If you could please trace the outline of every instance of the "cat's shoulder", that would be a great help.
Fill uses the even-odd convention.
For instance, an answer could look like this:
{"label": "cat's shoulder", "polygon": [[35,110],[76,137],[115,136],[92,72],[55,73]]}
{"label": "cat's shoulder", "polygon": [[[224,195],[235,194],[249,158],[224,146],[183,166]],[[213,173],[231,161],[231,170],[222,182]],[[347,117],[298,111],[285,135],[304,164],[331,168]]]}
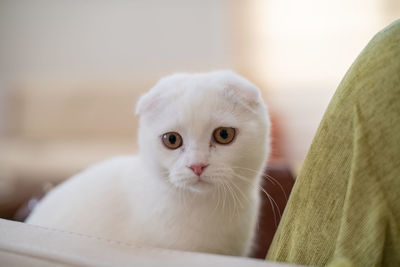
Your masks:
{"label": "cat's shoulder", "polygon": [[115,156],[96,163],[88,167],[84,170],[71,178],[84,176],[87,177],[93,177],[93,179],[110,178],[115,178],[118,176],[123,175],[131,171],[138,166],[140,166],[139,159],[137,156],[129,155],[118,155],[120,156]]}
{"label": "cat's shoulder", "polygon": [[98,162],[77,173],[54,188],[48,195],[51,196],[61,196],[64,194],[74,193],[75,196],[80,197],[77,193],[83,191],[82,196],[86,196],[89,194],[101,193],[104,188],[113,189],[123,177],[129,175],[132,171],[138,164],[138,160],[136,156],[114,156],[114,157]]}
{"label": "cat's shoulder", "polygon": [[116,181],[120,177],[126,175],[130,172],[136,167],[134,166],[139,166],[138,159],[136,156],[120,155],[122,156],[115,156],[101,161],[93,164],[89,166],[85,169],[77,173],[62,183],[61,187],[67,187],[88,184],[92,183],[95,184],[103,183],[112,180]]}

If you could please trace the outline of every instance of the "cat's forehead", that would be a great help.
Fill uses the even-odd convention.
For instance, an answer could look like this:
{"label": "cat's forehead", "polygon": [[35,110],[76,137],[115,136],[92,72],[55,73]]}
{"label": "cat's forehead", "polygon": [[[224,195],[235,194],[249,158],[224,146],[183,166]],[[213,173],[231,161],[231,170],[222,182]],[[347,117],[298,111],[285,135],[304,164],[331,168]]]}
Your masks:
{"label": "cat's forehead", "polygon": [[160,105],[159,110],[152,119],[159,122],[160,127],[167,129],[171,129],[183,127],[190,127],[193,132],[202,131],[206,128],[218,125],[236,126],[239,121],[238,114],[235,110],[234,104],[221,96],[218,92],[209,88],[187,88],[178,93],[169,95],[163,99],[164,103]]}

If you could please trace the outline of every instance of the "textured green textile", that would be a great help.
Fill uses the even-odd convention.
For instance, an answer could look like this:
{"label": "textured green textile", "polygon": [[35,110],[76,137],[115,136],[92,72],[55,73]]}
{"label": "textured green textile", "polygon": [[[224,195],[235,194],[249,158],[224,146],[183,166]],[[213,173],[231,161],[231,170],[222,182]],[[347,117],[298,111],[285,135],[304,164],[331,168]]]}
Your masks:
{"label": "textured green textile", "polygon": [[377,34],[362,52],[347,73],[338,88],[323,118],[294,187],[282,219],[267,256],[268,260],[308,265],[351,266],[400,266],[400,19]]}

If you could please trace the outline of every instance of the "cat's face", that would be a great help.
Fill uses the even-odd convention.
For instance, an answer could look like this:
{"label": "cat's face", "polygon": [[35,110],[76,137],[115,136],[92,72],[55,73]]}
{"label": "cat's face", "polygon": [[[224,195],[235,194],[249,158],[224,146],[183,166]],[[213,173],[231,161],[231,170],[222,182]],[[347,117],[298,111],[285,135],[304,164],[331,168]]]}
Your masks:
{"label": "cat's face", "polygon": [[251,179],[255,179],[256,174],[261,171],[266,162],[269,151],[269,118],[258,88],[240,76],[231,72],[222,71],[204,74],[182,74],[170,76],[161,80],[156,86],[141,98],[137,106],[137,113],[141,115],[139,134],[140,155],[168,182],[177,187],[187,189],[194,192],[207,192],[218,187],[232,186],[239,181],[251,183]]}

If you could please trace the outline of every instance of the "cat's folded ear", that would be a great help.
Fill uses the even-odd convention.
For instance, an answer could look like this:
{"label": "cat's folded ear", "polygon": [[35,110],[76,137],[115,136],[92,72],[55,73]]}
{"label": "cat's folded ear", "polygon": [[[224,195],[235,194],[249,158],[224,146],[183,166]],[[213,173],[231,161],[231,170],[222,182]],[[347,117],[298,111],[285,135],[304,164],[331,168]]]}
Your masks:
{"label": "cat's folded ear", "polygon": [[140,115],[147,110],[151,109],[153,105],[154,106],[155,105],[157,96],[154,92],[150,91],[141,96],[138,101],[136,105],[135,112],[136,115]]}
{"label": "cat's folded ear", "polygon": [[251,109],[258,107],[256,106],[264,105],[261,95],[260,89],[249,81],[248,80],[232,71],[219,71],[217,73],[221,81],[224,85],[224,95],[230,98],[234,101],[239,103]]}

